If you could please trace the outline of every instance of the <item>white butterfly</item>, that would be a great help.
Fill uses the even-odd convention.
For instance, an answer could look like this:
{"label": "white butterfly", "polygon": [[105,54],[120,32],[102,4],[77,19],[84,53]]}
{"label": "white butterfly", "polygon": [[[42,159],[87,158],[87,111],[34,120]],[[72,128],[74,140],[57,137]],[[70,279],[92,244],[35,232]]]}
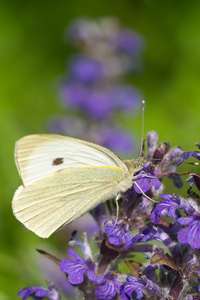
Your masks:
{"label": "white butterfly", "polygon": [[40,237],[47,238],[54,232],[78,218],[99,204],[115,197],[129,189],[133,184],[133,174],[137,171],[142,168],[143,162],[141,159],[137,159],[122,161],[110,150],[98,145],[77,139],[59,135],[47,134],[42,135],[33,135],[25,136],[16,143],[15,152],[15,161],[24,186],[18,188],[13,197],[12,206],[14,214],[18,220]]}

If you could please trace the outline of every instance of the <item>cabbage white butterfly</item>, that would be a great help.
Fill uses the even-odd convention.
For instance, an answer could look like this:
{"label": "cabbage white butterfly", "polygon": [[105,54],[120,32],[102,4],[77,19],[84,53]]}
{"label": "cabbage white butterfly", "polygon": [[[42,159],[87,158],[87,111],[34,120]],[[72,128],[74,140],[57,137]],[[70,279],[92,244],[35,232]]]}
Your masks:
{"label": "cabbage white butterfly", "polygon": [[15,217],[29,229],[42,238],[47,238],[54,232],[75,220],[99,204],[115,197],[128,190],[133,184],[133,177],[134,173],[142,168],[143,162],[142,158],[122,161],[111,151],[105,147],[77,139],[59,135],[49,134],[36,134],[23,137],[16,143],[15,152],[15,160],[23,185],[18,188],[13,197],[12,206]]}

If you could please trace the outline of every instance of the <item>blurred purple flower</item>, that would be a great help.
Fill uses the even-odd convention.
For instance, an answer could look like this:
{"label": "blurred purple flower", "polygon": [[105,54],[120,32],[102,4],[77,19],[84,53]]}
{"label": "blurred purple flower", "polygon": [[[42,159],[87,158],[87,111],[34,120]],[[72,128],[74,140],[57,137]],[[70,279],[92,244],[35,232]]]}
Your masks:
{"label": "blurred purple flower", "polygon": [[87,115],[95,119],[97,118],[100,119],[105,119],[113,112],[112,107],[112,99],[111,99],[109,91],[105,90],[102,90],[92,89],[88,95],[87,100],[83,103],[82,104],[82,109],[85,113]]}
{"label": "blurred purple flower", "polygon": [[50,129],[52,133],[61,134],[66,134],[67,132],[71,135],[73,136],[75,133],[77,137],[81,137],[86,130],[86,125],[80,118],[72,117],[65,117],[67,116],[59,117],[55,116],[50,119],[47,124],[48,128],[50,128]]}
{"label": "blurred purple flower", "polygon": [[97,136],[99,136],[99,143],[103,146],[113,150],[114,152],[121,153],[133,153],[135,146],[134,141],[132,136],[125,132],[116,128],[108,126],[101,126],[97,131]]}
{"label": "blurred purple flower", "polygon": [[118,86],[111,88],[110,92],[111,96],[112,105],[113,109],[122,110],[129,112],[135,111],[138,106],[139,99],[141,98],[138,91],[134,88],[132,86],[124,85],[118,85]]}
{"label": "blurred purple flower", "polygon": [[97,20],[83,19],[80,18],[72,22],[68,29],[67,37],[68,42],[72,43],[82,49],[81,53],[73,56],[68,65],[68,73],[63,81],[60,91],[61,98],[67,109],[71,109],[80,114],[83,121],[83,128],[82,133],[78,125],[76,133],[76,126],[65,123],[62,116],[59,124],[58,120],[51,123],[50,126],[53,132],[59,133],[59,128],[61,128],[61,133],[72,135],[81,138],[85,138],[90,141],[98,143],[115,151],[121,154],[128,154],[133,152],[133,138],[109,125],[105,127],[105,123],[112,124],[112,117],[116,111],[134,112],[137,108],[141,96],[139,91],[130,85],[122,84],[122,76],[132,71],[132,67],[137,64],[139,54],[143,51],[144,43],[140,35],[129,29],[123,29],[118,19],[109,17]]}
{"label": "blurred purple flower", "polygon": [[61,95],[63,99],[64,104],[68,106],[70,108],[80,108],[85,104],[83,103],[87,100],[89,92],[87,87],[80,83],[74,81],[70,81],[62,85],[61,91]]}
{"label": "blurred purple flower", "polygon": [[138,56],[142,51],[144,48],[144,41],[140,34],[130,30],[123,30],[119,32],[115,38],[114,42],[117,49],[118,50],[129,54],[130,55],[134,56]]}
{"label": "blurred purple flower", "polygon": [[104,119],[108,118],[115,110],[122,110],[130,112],[135,111],[138,105],[139,93],[133,88],[129,86],[124,86],[114,87],[110,89],[98,89],[86,86],[86,85],[76,82],[68,81],[62,88],[61,93],[63,100],[69,107],[73,108],[77,108],[83,110],[85,114],[93,118],[97,118]]}
{"label": "blurred purple flower", "polygon": [[101,79],[103,75],[103,69],[102,64],[98,61],[85,56],[80,55],[73,58],[69,66],[69,74],[71,79],[76,81],[76,80],[81,82],[82,83],[87,84],[91,84]]}

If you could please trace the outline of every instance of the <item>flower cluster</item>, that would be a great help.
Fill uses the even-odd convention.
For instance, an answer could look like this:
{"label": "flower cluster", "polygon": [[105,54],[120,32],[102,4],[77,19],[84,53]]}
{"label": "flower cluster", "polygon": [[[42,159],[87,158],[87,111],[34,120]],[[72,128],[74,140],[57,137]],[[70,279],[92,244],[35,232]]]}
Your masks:
{"label": "flower cluster", "polygon": [[136,88],[123,82],[126,74],[133,74],[137,72],[141,69],[141,54],[144,48],[144,42],[142,37],[131,29],[123,28],[117,19],[113,18],[103,18],[96,21],[84,19],[79,19],[73,22],[69,27],[67,33],[67,41],[76,47],[80,52],[71,58],[67,66],[67,74],[63,76],[60,88],[60,96],[62,100],[63,107],[70,113],[71,116],[55,117],[50,120],[49,125],[51,132],[72,135],[76,137],[85,139],[102,145],[122,154],[132,153],[134,147],[133,138],[128,134],[117,128],[114,122],[114,116],[118,112],[135,113],[139,103],[142,99],[141,92]]}
{"label": "flower cluster", "polygon": [[[175,185],[181,187],[181,181],[176,168],[191,156],[195,159],[200,160],[200,152],[196,151],[183,152],[179,146],[170,150],[169,143],[162,143],[157,146],[157,133],[153,131],[147,135],[147,155],[148,160],[140,171],[133,175],[133,188],[127,191],[122,198],[118,200],[119,210],[118,221],[113,220],[115,214],[110,204],[107,210],[103,204],[95,208],[92,212],[99,226],[99,231],[94,239],[88,240],[85,232],[83,242],[77,237],[77,232],[73,232],[69,244],[79,248],[68,248],[69,257],[59,260],[59,270],[65,273],[68,282],[82,293],[86,300],[100,299],[110,300],[115,299],[127,300],[136,299],[174,299],[181,300],[200,299],[200,205],[199,187],[195,184],[196,178],[200,178],[200,174],[194,171],[186,172],[191,176],[187,199],[175,194],[163,193],[163,177],[172,178]],[[31,287],[23,288],[18,294],[24,300],[30,296],[35,299],[42,299],[46,297],[51,300],[60,300],[59,295],[53,284],[49,284],[49,288],[39,287]],[[143,253],[143,260],[139,262],[134,257],[133,253]],[[195,186],[199,192],[195,194],[191,189]],[[90,245],[96,243],[96,250],[92,249]],[[150,199],[158,201],[153,206]]]}

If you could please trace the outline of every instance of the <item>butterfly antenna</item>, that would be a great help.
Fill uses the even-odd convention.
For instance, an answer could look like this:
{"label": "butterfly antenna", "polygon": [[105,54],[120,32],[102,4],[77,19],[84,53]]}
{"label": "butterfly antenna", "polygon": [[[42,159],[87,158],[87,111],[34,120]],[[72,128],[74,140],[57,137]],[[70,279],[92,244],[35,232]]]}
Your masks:
{"label": "butterfly antenna", "polygon": [[139,157],[142,157],[143,156],[144,144],[144,112],[145,104],[145,100],[143,100],[142,103],[142,133],[141,142],[141,146],[140,150]]}

